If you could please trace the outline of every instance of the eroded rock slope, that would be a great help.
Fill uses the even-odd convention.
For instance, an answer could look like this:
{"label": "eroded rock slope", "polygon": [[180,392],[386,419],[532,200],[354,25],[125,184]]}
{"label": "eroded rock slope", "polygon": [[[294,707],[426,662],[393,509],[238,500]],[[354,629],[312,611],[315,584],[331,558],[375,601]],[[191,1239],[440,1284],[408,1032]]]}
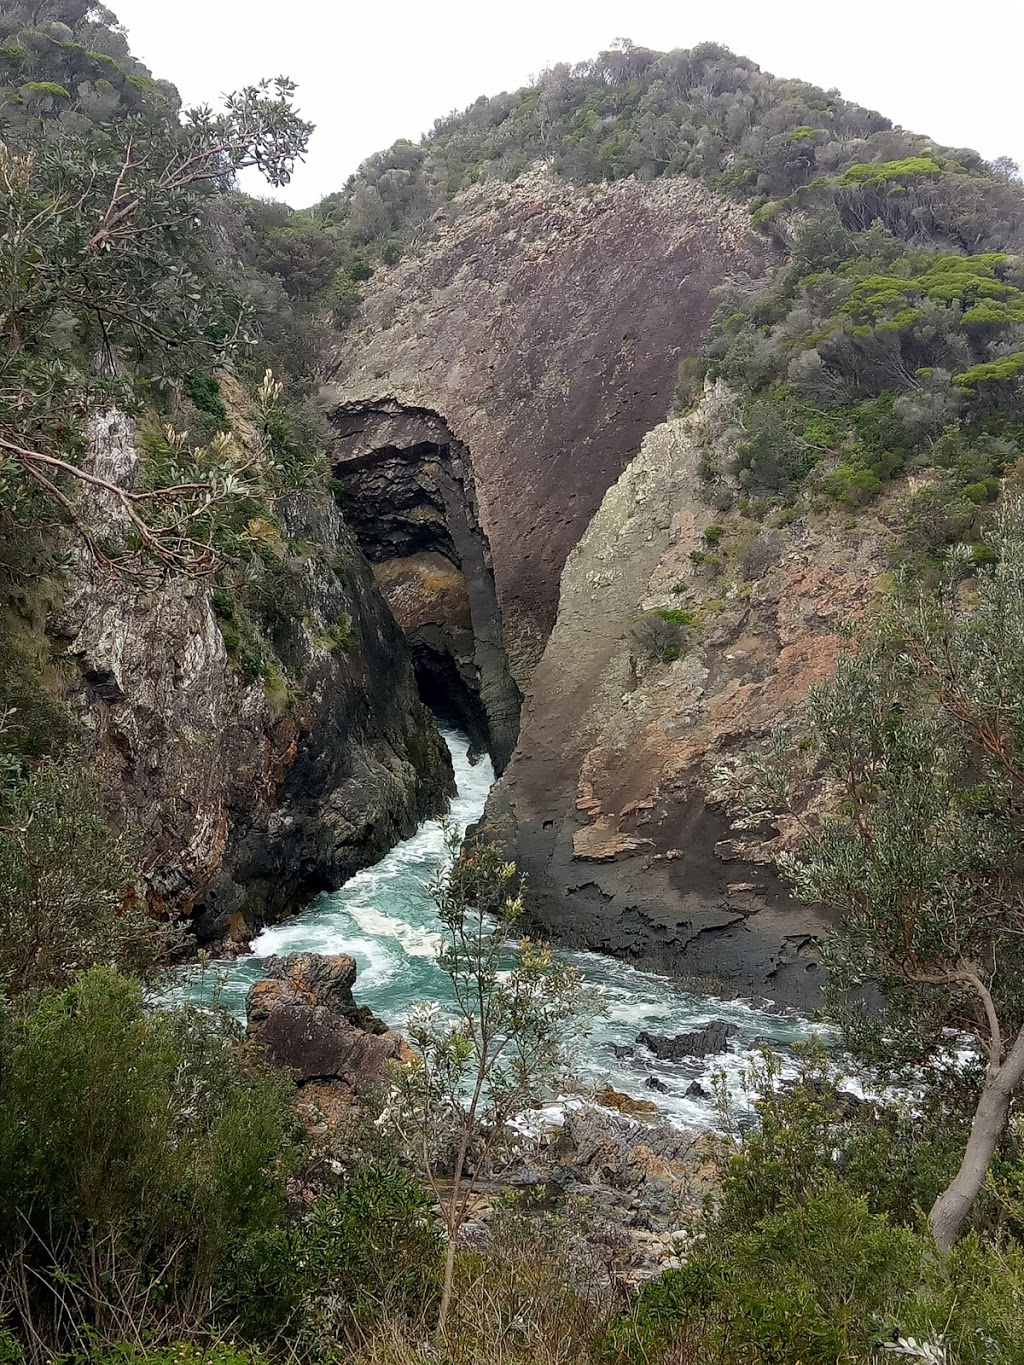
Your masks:
{"label": "eroded rock slope", "polygon": [[[206,580],[170,579],[146,588],[82,565],[50,630],[57,644],[73,661],[67,696],[87,735],[87,749],[102,777],[114,814],[139,837],[143,893],[157,915],[191,916],[200,939],[243,941],[262,924],[299,909],[314,893],[336,886],[411,832],[421,818],[438,810],[451,784],[450,762],[432,717],[419,700],[407,647],[331,497],[296,492],[277,507],[282,536],[275,589],[285,597],[273,646],[289,677],[247,677],[230,656]],[[130,485],[137,459],[130,423],[115,413],[96,419],[93,430],[94,465],[107,477]]]}
{"label": "eroded rock slope", "polygon": [[372,278],[352,334],[341,347],[330,397],[343,428],[355,412],[384,403],[436,413],[465,451],[472,468],[480,525],[489,550],[512,675],[521,689],[526,685],[554,621],[561,568],[611,485],[670,406],[679,359],[695,352],[711,311],[711,290],[728,273],[762,268],[745,209],[682,177],[643,183],[634,180],[577,188],[539,171],[507,185],[491,181],[458,197],[433,243]]}
{"label": "eroded rock slope", "polygon": [[[839,623],[862,612],[885,562],[885,528],[865,517],[851,536],[840,517],[769,527],[731,515],[712,556],[703,531],[714,518],[701,494],[700,464],[735,436],[728,393],[711,391],[695,413],[657,426],[605,499],[564,569],[557,621],[527,694],[518,750],[488,804],[488,823],[510,843],[531,887],[535,910],[561,938],[744,993],[755,992],[798,1005],[814,1003],[822,980],[813,941],[824,925],[820,913],[789,901],[769,868],[781,832],[747,827],[735,776],[742,759],[780,723],[793,719],[812,684],[831,673],[840,647]],[[678,613],[692,614],[695,624],[662,634],[644,629]]]}

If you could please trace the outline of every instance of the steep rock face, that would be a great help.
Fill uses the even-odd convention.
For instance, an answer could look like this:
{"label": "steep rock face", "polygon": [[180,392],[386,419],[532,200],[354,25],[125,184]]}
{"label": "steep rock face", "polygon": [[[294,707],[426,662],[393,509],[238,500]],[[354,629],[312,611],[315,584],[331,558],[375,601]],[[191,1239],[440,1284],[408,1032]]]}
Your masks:
{"label": "steep rock face", "polygon": [[333,471],[342,489],[347,519],[373,566],[378,583],[410,643],[421,690],[437,709],[462,725],[481,747],[488,747],[500,772],[510,757],[518,731],[521,695],[510,673],[488,542],[479,524],[476,492],[467,452],[437,414],[388,402],[353,406],[334,413],[335,440],[331,454]]}
{"label": "steep rock face", "polygon": [[[780,831],[748,828],[735,778],[738,761],[799,708],[811,684],[830,674],[839,652],[838,623],[861,612],[884,563],[884,528],[859,521],[856,535],[843,534],[838,519],[769,529],[750,522],[735,529],[737,572],[719,577],[689,557],[708,549],[702,533],[713,516],[699,494],[701,454],[730,437],[729,395],[716,389],[694,414],[659,425],[609,493],[564,569],[558,619],[527,695],[518,750],[488,803],[488,824],[508,841],[527,876],[537,914],[560,937],[745,993],[757,991],[800,1006],[814,1003],[821,980],[812,942],[824,923],[819,913],[789,901],[768,866],[779,845]],[[692,609],[698,620],[675,661],[652,657],[637,635],[637,617],[658,609]]]}
{"label": "steep rock face", "polygon": [[[280,569],[291,599],[273,646],[296,684],[290,689],[244,678],[230,660],[206,582],[173,578],[145,588],[81,565],[50,632],[75,663],[67,691],[117,815],[138,834],[145,895],[158,914],[192,916],[199,938],[243,940],[262,924],[299,908],[312,894],[336,886],[412,830],[421,817],[438,809],[451,785],[450,762],[432,719],[419,700],[405,642],[332,501],[322,494],[290,494],[277,509],[285,538]],[[136,462],[131,426],[115,413],[93,423],[94,467],[130,485]]]}
{"label": "steep rock face", "polygon": [[509,184],[490,183],[458,197],[434,243],[370,280],[354,334],[342,344],[331,396],[343,428],[354,409],[390,404],[432,414],[447,426],[471,464],[481,528],[489,547],[512,676],[523,689],[540,655],[555,616],[561,568],[611,485],[638,450],[643,436],[668,411],[680,357],[694,352],[709,318],[711,289],[728,273],[762,268],[744,209],[681,177],[643,184],[630,180],[581,189],[537,172]]}

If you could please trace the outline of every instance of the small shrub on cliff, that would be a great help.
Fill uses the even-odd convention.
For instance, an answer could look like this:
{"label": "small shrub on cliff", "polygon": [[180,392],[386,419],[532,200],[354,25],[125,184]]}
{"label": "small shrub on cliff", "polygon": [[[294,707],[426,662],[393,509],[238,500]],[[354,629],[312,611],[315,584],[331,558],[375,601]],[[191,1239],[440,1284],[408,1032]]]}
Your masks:
{"label": "small shrub on cliff", "polygon": [[694,620],[692,613],[681,609],[666,608],[645,612],[634,620],[631,629],[632,637],[638,649],[646,656],[667,663],[679,658],[686,636],[686,629]]}
{"label": "small shrub on cliff", "polygon": [[207,371],[197,369],[185,378],[183,385],[186,394],[198,411],[211,419],[215,430],[224,430],[229,428],[230,420],[215,377]]}

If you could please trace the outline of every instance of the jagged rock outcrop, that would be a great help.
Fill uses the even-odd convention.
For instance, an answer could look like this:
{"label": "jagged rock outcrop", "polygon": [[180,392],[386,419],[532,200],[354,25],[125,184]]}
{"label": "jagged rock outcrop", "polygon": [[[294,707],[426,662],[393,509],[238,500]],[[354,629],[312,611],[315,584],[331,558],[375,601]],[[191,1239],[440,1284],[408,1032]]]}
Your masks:
{"label": "jagged rock outcrop", "polygon": [[[536,914],[560,939],[617,954],[731,991],[762,994],[801,1006],[817,1000],[821,978],[813,943],[825,923],[819,911],[790,902],[771,870],[771,858],[790,831],[750,827],[736,783],[741,760],[780,723],[792,721],[812,684],[832,672],[840,647],[839,624],[862,612],[886,560],[884,525],[862,516],[853,535],[844,530],[840,513],[768,528],[731,513],[724,539],[711,557],[702,532],[716,518],[701,495],[701,466],[735,434],[729,394],[719,386],[692,415],[664,423],[649,434],[640,453],[610,490],[563,572],[558,619],[527,694],[517,752],[488,802],[487,827],[507,841],[526,876]],[[659,610],[693,612],[696,623],[674,651],[652,658],[635,633],[638,616]]]}
{"label": "jagged rock outcrop", "polygon": [[[451,785],[450,761],[432,718],[418,698],[407,647],[374,582],[373,575],[328,495],[296,492],[277,508],[282,531],[276,575],[267,586],[281,597],[273,648],[282,670],[270,677],[247,678],[229,655],[207,581],[176,578],[142,586],[81,564],[49,629],[74,665],[67,696],[86,733],[88,750],[103,779],[115,815],[136,833],[145,896],[157,914],[192,917],[200,939],[244,941],[259,925],[282,917],[376,859],[441,805]],[[137,460],[131,425],[114,412],[93,422],[93,461],[106,477],[130,484]]]}
{"label": "jagged rock outcrop", "polygon": [[[695,351],[710,315],[712,289],[728,273],[762,268],[762,250],[751,241],[747,210],[682,177],[575,187],[539,171],[508,184],[492,181],[463,194],[450,206],[435,240],[391,269],[380,269],[366,286],[364,303],[350,338],[342,344],[330,397],[344,436],[354,413],[390,406],[395,417],[406,407],[444,423],[471,465],[479,524],[488,547],[511,672],[521,690],[526,685],[554,621],[561,568],[611,485],[670,406],[679,359]],[[386,432],[377,448],[390,456]]]}
{"label": "jagged rock outcrop", "polygon": [[264,976],[250,988],[246,1001],[248,1035],[263,1045],[276,1065],[290,1069],[300,1084],[312,1081],[339,1082],[352,1093],[364,1093],[385,1079],[387,1063],[405,1060],[412,1054],[401,1035],[387,1027],[368,1007],[357,1007],[351,990],[357,975],[355,960],[344,954],[325,956],[309,953],[295,953],[282,957],[269,957],[263,964]]}
{"label": "jagged rock outcrop", "polygon": [[737,1026],[726,1021],[714,1020],[696,1030],[673,1036],[659,1035],[644,1031],[637,1035],[636,1042],[646,1048],[659,1060],[675,1061],[692,1058],[702,1058],[728,1051],[729,1039],[738,1032]]}
{"label": "jagged rock outcrop", "polygon": [[488,544],[479,522],[475,487],[467,451],[437,415],[388,401],[334,411],[335,440],[331,454],[333,471],[342,491],[347,520],[373,566],[377,582],[409,642],[421,691],[439,713],[461,725],[480,748],[488,748],[499,771],[510,758],[518,732],[521,694],[510,672]]}

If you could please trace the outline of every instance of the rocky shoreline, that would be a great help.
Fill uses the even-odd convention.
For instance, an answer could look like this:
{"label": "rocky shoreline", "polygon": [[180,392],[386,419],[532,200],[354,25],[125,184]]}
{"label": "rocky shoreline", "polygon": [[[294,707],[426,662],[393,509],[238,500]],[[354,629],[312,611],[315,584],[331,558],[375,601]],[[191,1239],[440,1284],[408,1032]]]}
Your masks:
{"label": "rocky shoreline", "polygon": [[[560,1120],[525,1115],[499,1165],[484,1173],[461,1239],[466,1246],[486,1247],[497,1223],[512,1206],[531,1217],[571,1217],[580,1247],[602,1258],[621,1283],[638,1283],[676,1265],[716,1185],[716,1159],[723,1139],[705,1130],[684,1130],[668,1121],[654,1100],[636,1099],[607,1086],[593,1096],[564,1100]],[[297,1111],[319,1146],[340,1166],[351,1160],[352,1126],[373,1121],[374,1101],[388,1085],[390,1066],[410,1061],[414,1054],[400,1034],[354,1000],[356,964],[347,954],[324,956],[303,952],[265,960],[265,975],[251,987],[247,1000],[248,1035],[297,1081]],[[728,1036],[728,1026],[717,1022],[673,1042],[696,1056]]]}

